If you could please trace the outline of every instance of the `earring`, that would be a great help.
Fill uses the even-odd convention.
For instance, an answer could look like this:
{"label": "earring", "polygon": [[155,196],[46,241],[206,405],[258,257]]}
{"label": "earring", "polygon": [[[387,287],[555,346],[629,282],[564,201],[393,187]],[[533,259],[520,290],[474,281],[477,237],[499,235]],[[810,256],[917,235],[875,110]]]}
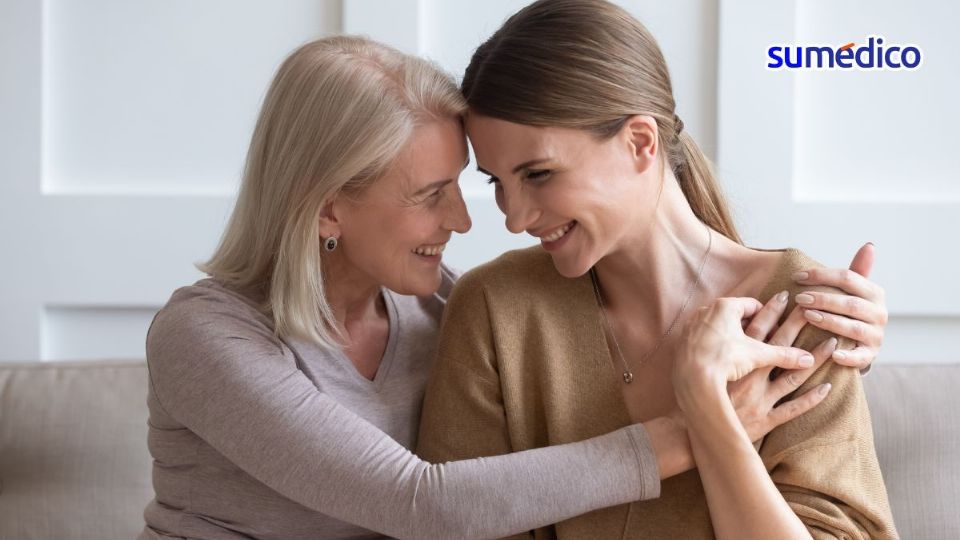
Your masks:
{"label": "earring", "polygon": [[324,249],[329,252],[333,251],[337,248],[338,244],[338,239],[335,237],[328,237],[324,242]]}

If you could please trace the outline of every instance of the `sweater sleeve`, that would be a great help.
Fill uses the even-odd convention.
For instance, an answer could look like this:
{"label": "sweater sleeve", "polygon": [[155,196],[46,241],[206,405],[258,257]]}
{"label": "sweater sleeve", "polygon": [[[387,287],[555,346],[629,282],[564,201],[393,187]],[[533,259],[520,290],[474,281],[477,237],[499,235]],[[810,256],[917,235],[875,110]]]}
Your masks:
{"label": "sweater sleeve", "polygon": [[[796,391],[799,395],[824,382],[831,382],[832,388],[825,400],[814,409],[774,430],[764,439],[759,452],[772,479],[788,503],[815,539],[839,538],[848,539],[885,539],[897,537],[885,488],[874,447],[870,416],[857,368],[843,367],[828,360]],[[807,326],[793,345],[811,351],[831,335],[813,326]],[[840,348],[852,348],[853,343],[841,338]]]}
{"label": "sweater sleeve", "polygon": [[[436,362],[425,395],[417,452],[424,459],[435,462],[508,454],[513,450],[501,391],[490,313],[483,288],[474,275],[468,274],[455,288],[444,315]],[[655,497],[659,494],[660,481],[652,444],[641,423],[613,432],[625,434],[624,460],[590,464],[580,468],[558,468],[549,472],[549,483],[557,482],[558,492],[536,499],[518,498],[517,509],[532,515],[544,513],[549,505],[568,506],[575,498],[585,505],[567,517],[610,505],[610,494],[617,493],[618,504]],[[505,486],[500,491],[501,496],[513,496]],[[530,538],[530,532],[513,538]],[[547,524],[560,520],[539,520]]]}
{"label": "sweater sleeve", "polygon": [[234,306],[201,296],[169,304],[155,318],[147,337],[147,355],[152,391],[166,413],[198,436],[247,473],[284,496],[323,514],[395,537],[404,538],[486,538],[503,536],[546,525],[599,507],[623,503],[638,496],[643,475],[634,432],[626,428],[589,441],[502,456],[438,464],[429,464],[321,391],[297,367],[292,352],[276,339],[266,325]]}

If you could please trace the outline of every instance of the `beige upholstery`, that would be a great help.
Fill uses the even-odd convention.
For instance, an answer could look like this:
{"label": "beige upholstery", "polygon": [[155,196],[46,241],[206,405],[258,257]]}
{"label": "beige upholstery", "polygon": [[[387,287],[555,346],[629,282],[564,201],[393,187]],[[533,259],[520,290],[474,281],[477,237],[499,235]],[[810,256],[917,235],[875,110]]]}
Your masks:
{"label": "beige upholstery", "polygon": [[[149,455],[146,446],[146,370],[142,361],[44,364],[0,364],[0,539],[111,539],[134,538],[142,528],[142,510],[152,496]],[[960,513],[955,508],[960,496],[960,364],[940,366],[896,366],[879,364],[863,379],[873,415],[877,449],[899,531],[904,539],[960,539]]]}
{"label": "beige upholstery", "polygon": [[960,460],[960,364],[929,366],[889,366],[881,364],[873,368],[863,381],[871,411],[877,452],[898,530],[903,539],[960,539]]}
{"label": "beige upholstery", "polygon": [[0,539],[132,539],[142,530],[142,510],[152,497],[150,458],[147,449],[146,369],[144,362],[83,363],[0,365]]}

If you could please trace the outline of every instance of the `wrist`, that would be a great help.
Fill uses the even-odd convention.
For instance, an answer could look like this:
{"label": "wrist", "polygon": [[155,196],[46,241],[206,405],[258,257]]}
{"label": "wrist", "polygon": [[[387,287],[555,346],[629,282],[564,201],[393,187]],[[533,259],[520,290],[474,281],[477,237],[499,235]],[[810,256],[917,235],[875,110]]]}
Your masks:
{"label": "wrist", "polygon": [[678,410],[670,415],[659,417],[643,423],[652,441],[658,465],[661,481],[694,468],[695,464],[683,414]]}
{"label": "wrist", "polygon": [[678,406],[684,418],[706,414],[717,410],[718,404],[729,401],[726,380],[710,372],[699,371],[689,372],[682,373],[674,373],[674,387]]}
{"label": "wrist", "polygon": [[686,418],[684,423],[687,435],[693,445],[694,439],[710,441],[718,448],[733,444],[739,444],[742,440],[746,440],[752,448],[752,443],[738,416],[735,408],[728,394],[725,393],[721,396],[702,396],[683,411]]}

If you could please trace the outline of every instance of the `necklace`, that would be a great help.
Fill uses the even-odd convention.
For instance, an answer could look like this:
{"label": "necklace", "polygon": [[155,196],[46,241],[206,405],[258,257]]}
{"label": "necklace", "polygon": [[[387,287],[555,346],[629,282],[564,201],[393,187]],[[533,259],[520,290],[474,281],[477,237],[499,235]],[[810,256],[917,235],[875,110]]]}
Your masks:
{"label": "necklace", "polygon": [[[708,245],[698,269],[697,276],[677,314],[665,332],[659,339],[656,345],[642,357],[638,365],[642,365],[647,359],[658,351],[671,333],[699,286],[704,268],[712,247],[712,233],[707,226],[708,238]],[[600,292],[595,266],[590,271],[591,280],[604,323],[612,338],[619,358],[624,368],[623,379],[626,384],[633,382],[634,376],[625,359],[613,329],[608,320]]]}

